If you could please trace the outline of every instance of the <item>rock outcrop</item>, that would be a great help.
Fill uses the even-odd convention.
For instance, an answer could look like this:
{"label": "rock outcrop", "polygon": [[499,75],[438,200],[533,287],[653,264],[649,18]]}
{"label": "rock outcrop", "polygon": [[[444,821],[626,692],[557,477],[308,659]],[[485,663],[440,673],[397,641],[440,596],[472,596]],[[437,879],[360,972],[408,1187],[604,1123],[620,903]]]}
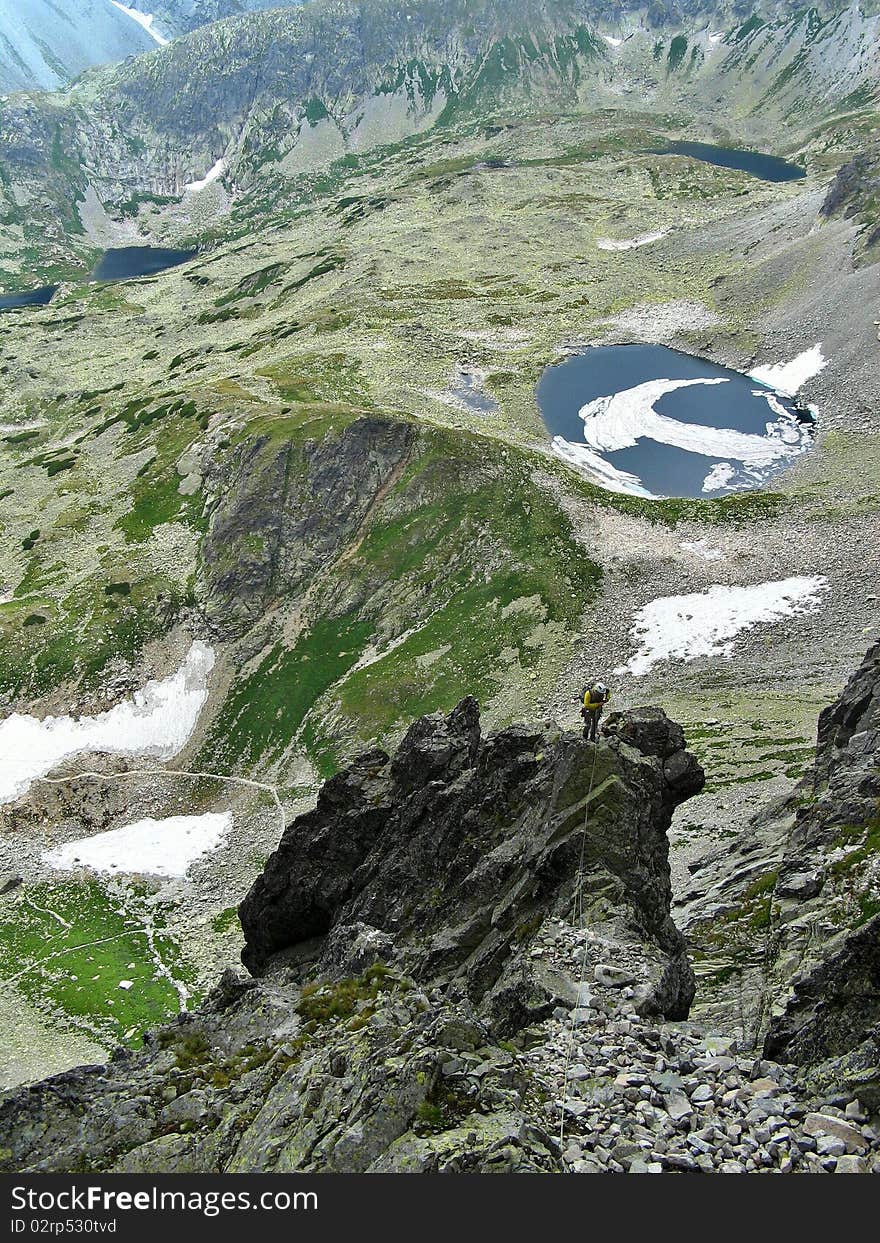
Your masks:
{"label": "rock outcrop", "polygon": [[740,1037],[764,1047],[765,1055],[801,1066],[805,1076],[828,1092],[880,1102],[878,1043],[880,1016],[880,644],[873,645],[837,700],[820,713],[815,762],[790,795],[762,810],[737,842],[693,865],[703,894],[694,904],[687,930],[692,947],[726,951],[733,968],[712,984],[714,1006],[701,1012],[740,1030]]}
{"label": "rock outcrop", "polygon": [[[547,1012],[554,1007],[553,994],[525,983],[530,974],[525,948],[532,932],[551,914],[568,915],[577,899],[591,924],[617,924],[623,936],[650,944],[656,961],[651,979],[642,982],[641,1010],[685,1018],[695,989],[682,940],[668,913],[671,899],[666,834],[675,806],[702,787],[702,770],[685,748],[681,729],[655,708],[609,718],[607,738],[595,748],[578,736],[552,727],[513,726],[482,740],[477,704],[466,698],[448,717],[438,714],[415,721],[392,759],[379,750],[365,753],[323,787],[315,809],[293,822],[239,910],[246,941],[243,962],[255,975],[265,973],[274,959],[319,952],[313,943],[341,925],[364,924],[394,937],[396,960],[423,983],[463,981],[469,998],[493,1024],[514,1030],[526,1020],[525,996],[546,993]],[[583,865],[581,892],[575,893],[581,860]]]}
{"label": "rock outcrop", "polygon": [[[547,1113],[546,1091],[524,1051],[542,1038],[542,1023],[624,1008],[634,1024],[686,1017],[694,986],[681,937],[671,920],[666,834],[674,806],[702,785],[702,770],[685,749],[681,730],[656,708],[610,717],[608,734],[596,747],[554,726],[514,726],[483,739],[476,702],[466,698],[447,716],[437,714],[415,721],[394,756],[369,751],[323,786],[315,810],[293,821],[241,908],[248,965],[260,978],[226,975],[202,1007],[147,1037],[144,1051],[119,1050],[107,1066],[82,1067],[10,1094],[0,1105],[2,1167],[16,1170],[217,1171],[558,1170],[560,1154]],[[592,947],[556,963],[547,946],[567,947],[569,917]],[[588,986],[578,988],[578,964],[590,971]]]}
{"label": "rock outcrop", "polygon": [[812,1067],[815,1074],[832,1081],[839,1072],[845,1082],[858,1083],[863,1097],[880,1101],[880,910],[880,642],[871,648],[837,701],[820,714],[816,763],[795,794],[796,808],[774,894],[781,922],[777,935],[775,973],[792,980],[791,992],[776,1003],[765,1041],[767,1054]]}

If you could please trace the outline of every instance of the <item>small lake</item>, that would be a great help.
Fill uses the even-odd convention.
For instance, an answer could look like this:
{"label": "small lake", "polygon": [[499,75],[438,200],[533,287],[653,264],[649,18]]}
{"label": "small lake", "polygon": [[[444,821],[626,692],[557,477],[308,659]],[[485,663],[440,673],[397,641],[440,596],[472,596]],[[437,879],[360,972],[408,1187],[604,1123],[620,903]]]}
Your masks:
{"label": "small lake", "polygon": [[58,288],[58,284],[44,286],[28,291],[4,295],[0,295],[0,311],[23,307],[47,305]]}
{"label": "small lake", "polygon": [[492,396],[484,391],[483,386],[484,378],[482,374],[465,367],[460,366],[456,370],[454,381],[451,391],[452,396],[463,404],[469,409],[478,414],[486,414],[498,412],[498,404]]}
{"label": "small lake", "polygon": [[556,453],[597,483],[612,490],[654,498],[680,496],[709,498],[762,487],[811,446],[815,431],[815,418],[789,397],[741,373],[660,345],[637,344],[591,348],[545,370],[535,393]]}
{"label": "small lake", "polygon": [[131,246],[107,249],[90,274],[90,280],[107,281],[117,281],[151,275],[183,263],[195,257],[197,250],[184,250],[156,247]]}
{"label": "small lake", "polygon": [[661,149],[657,149],[654,154],[673,154],[686,156],[719,166],[741,170],[768,182],[785,182],[806,177],[806,169],[775,156],[753,151],[688,141],[676,141]]}

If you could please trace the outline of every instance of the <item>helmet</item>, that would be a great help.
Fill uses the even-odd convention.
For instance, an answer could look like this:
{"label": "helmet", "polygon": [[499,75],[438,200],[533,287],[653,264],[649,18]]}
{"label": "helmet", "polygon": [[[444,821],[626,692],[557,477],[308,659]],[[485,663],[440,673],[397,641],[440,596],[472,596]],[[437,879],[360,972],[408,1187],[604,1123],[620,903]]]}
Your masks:
{"label": "helmet", "polygon": [[595,690],[600,693],[605,693],[607,689],[606,685],[603,682],[599,681],[595,685]]}

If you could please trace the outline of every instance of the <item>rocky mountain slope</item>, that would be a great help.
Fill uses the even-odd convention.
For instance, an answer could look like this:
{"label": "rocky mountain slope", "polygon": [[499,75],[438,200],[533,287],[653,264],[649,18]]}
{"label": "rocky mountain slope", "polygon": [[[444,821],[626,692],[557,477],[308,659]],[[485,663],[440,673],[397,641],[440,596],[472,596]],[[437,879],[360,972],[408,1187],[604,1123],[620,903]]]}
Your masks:
{"label": "rocky mountain slope", "polygon": [[[704,14],[635,11],[620,18],[626,37],[605,34],[593,0],[497,0],[482,4],[423,3],[406,13],[390,0],[348,5],[316,0],[302,8],[253,13],[201,27],[163,51],[91,76],[64,97],[7,101],[0,115],[5,197],[42,252],[32,266],[54,271],[62,258],[71,275],[82,260],[82,238],[71,204],[95,196],[112,213],[171,200],[222,158],[227,180],[259,199],[296,196],[296,177],[353,155],[492,113],[539,114],[544,111],[612,108],[668,114],[698,105],[704,117],[753,142],[772,143],[781,126],[788,129],[786,148],[831,116],[850,118],[876,101],[879,75],[877,17],[860,7],[773,13],[711,31]],[[39,223],[27,208],[29,198],[40,204]]]}
{"label": "rocky mountain slope", "polygon": [[880,646],[874,644],[836,702],[821,712],[815,762],[792,792],[763,810],[724,859],[713,853],[692,866],[696,879],[686,926],[691,943],[709,960],[727,952],[727,962],[701,972],[705,1012],[718,1020],[727,1005],[727,1023],[739,1023],[742,1034],[762,1039],[765,1055],[807,1068],[811,1083],[855,1093],[874,1109],[880,1100],[877,1064],[880,921],[877,826],[880,810],[878,708],[880,701]]}
{"label": "rocky mountain slope", "polygon": [[54,90],[65,85],[89,67],[117,62],[155,48],[157,39],[109,0],[65,0],[63,6],[48,0],[1,0],[0,5],[0,92]]}
{"label": "rocky mountain slope", "polygon": [[[437,713],[414,722],[393,756],[369,750],[322,787],[315,810],[293,821],[241,907],[246,962],[267,984],[225,980],[204,1009],[148,1040],[149,1051],[24,1090],[3,1104],[0,1143],[13,1167],[153,1169],[184,1141],[175,1169],[403,1168],[418,1151],[480,1168],[503,1154],[508,1134],[527,1136],[539,1167],[553,1165],[552,1142],[524,1114],[522,1068],[498,1043],[550,1014],[573,985],[532,957],[533,939],[548,917],[582,909],[591,929],[614,935],[625,955],[643,960],[633,1003],[642,1015],[686,1016],[694,988],[681,937],[669,918],[670,892],[665,834],[675,805],[702,786],[702,771],[684,748],[682,732],[655,709],[619,718],[609,739],[596,748],[558,729],[517,726],[482,739],[477,704],[467,698],[447,718]],[[448,1050],[471,1051],[488,1045],[478,1091],[450,1066]],[[120,1092],[137,1101],[132,1132],[120,1124]],[[455,1153],[472,1115],[480,1139]],[[199,1134],[220,1111],[224,1127]],[[379,1063],[395,1067],[390,1108],[389,1079]]]}
{"label": "rocky mountain slope", "polygon": [[270,9],[299,6],[304,0],[151,0],[149,7],[156,19],[157,24],[163,33],[170,36],[177,36],[188,33],[197,28],[225,18]]}
{"label": "rocky mountain slope", "polygon": [[[465,699],[447,718],[437,714],[415,721],[394,755],[369,751],[322,787],[315,810],[293,822],[241,907],[246,961],[259,979],[225,975],[204,1006],[149,1036],[142,1054],[120,1049],[106,1066],[81,1068],[9,1095],[0,1105],[0,1150],[5,1167],[16,1170],[489,1172],[520,1171],[862,1171],[880,1165],[880,1132],[870,1124],[859,1100],[836,1089],[816,1098],[798,1081],[796,1068],[737,1054],[736,1041],[667,1019],[686,1019],[694,985],[680,936],[671,921],[666,836],[673,807],[699,791],[705,778],[677,727],[655,708],[614,715],[597,747],[557,728],[516,726],[483,739],[475,701]],[[826,1006],[843,992],[857,1015],[853,972],[842,978],[837,957],[836,982],[812,976],[813,1001]],[[876,952],[876,927],[850,937],[849,959],[871,939]],[[764,1058],[787,1043],[772,1029]],[[832,784],[845,768],[836,754],[827,771]],[[847,698],[824,719],[849,717]],[[799,1059],[810,1066],[810,1044]]]}

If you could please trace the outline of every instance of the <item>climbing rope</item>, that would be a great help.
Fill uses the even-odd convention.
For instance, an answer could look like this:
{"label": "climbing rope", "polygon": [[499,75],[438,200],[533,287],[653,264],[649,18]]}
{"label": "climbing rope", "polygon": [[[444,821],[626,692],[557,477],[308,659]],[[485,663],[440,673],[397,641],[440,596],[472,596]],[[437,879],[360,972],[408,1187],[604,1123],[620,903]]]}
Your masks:
{"label": "climbing rope", "polygon": [[565,1055],[559,1140],[561,1158],[564,1148],[567,1090],[572,1050],[574,1042],[575,1013],[580,1004],[581,995],[585,981],[588,943],[584,925],[583,887],[585,851],[598,748],[598,740],[593,741],[593,757],[583,825],[582,829],[574,914],[579,929],[584,932],[584,942],[579,977],[576,1005],[572,1008]]}

